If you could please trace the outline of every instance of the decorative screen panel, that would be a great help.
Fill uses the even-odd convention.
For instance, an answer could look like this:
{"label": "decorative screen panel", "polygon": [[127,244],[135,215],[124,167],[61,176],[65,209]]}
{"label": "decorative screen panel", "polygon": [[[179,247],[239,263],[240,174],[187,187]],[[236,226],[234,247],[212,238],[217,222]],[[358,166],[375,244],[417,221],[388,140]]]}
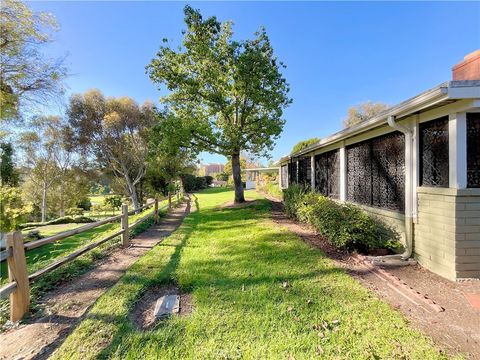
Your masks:
{"label": "decorative screen panel", "polygon": [[326,196],[334,198],[339,198],[339,159],[339,150],[332,151],[321,154],[315,156],[315,187],[317,191]]}
{"label": "decorative screen panel", "polygon": [[287,165],[283,165],[282,167],[281,165],[281,187],[284,188],[288,187],[288,167]]}
{"label": "decorative screen panel", "polygon": [[420,186],[445,187],[449,187],[449,167],[448,128],[448,117],[444,117],[439,119],[425,123],[420,124]]}
{"label": "decorative screen panel", "polygon": [[371,154],[371,149],[370,142],[367,141],[353,145],[347,148],[347,200],[352,202],[370,205],[372,204],[372,177]]}
{"label": "decorative screen panel", "polygon": [[467,116],[467,186],[470,188],[480,188],[480,113],[468,113]]}
{"label": "decorative screen panel", "polygon": [[372,166],[372,205],[381,208],[400,211],[404,211],[405,195],[405,138],[403,134],[396,132],[378,138],[372,139],[371,144]]}
{"label": "decorative screen panel", "polygon": [[310,186],[311,182],[311,161],[310,157],[303,157],[298,160],[298,183],[301,184],[305,186]]}
{"label": "decorative screen panel", "polygon": [[297,175],[297,164],[296,160],[292,160],[288,165],[288,169],[289,185],[292,184],[297,183],[298,180]]}
{"label": "decorative screen panel", "polygon": [[404,211],[405,203],[405,140],[404,135],[398,132],[388,134],[347,147],[347,200],[353,202],[395,211]]}

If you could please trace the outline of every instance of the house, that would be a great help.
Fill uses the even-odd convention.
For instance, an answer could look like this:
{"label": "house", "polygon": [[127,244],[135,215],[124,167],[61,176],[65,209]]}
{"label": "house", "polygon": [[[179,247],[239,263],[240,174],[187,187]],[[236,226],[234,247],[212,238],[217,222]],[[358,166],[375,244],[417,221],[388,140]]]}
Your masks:
{"label": "house", "polygon": [[449,279],[480,278],[480,49],[466,56],[462,62],[452,68],[454,78],[388,109],[380,115],[336,133],[297,153],[283,157],[280,161],[280,187],[285,188],[294,183],[301,183],[331,198],[360,205],[366,211],[394,227],[401,233],[406,250],[404,257],[414,256],[421,265],[436,273]]}

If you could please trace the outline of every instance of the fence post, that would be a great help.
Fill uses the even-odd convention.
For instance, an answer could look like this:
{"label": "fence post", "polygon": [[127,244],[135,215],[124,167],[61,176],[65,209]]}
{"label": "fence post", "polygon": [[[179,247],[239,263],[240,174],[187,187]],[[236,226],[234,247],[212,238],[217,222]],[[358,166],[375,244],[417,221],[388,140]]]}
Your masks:
{"label": "fence post", "polygon": [[24,246],[21,232],[17,231],[12,233],[7,234],[7,242],[6,240],[7,249],[11,248],[11,255],[7,259],[9,280],[17,282],[17,286],[14,292],[10,294],[10,320],[13,322],[20,320],[29,311],[30,295],[30,291]]}
{"label": "fence post", "polygon": [[122,209],[121,226],[123,231],[122,236],[122,241],[123,247],[128,247],[129,245],[129,241],[128,222],[128,204],[122,204]]}
{"label": "fence post", "polygon": [[159,205],[158,196],[155,196],[155,200],[154,213],[154,224],[157,225],[158,223],[158,211]]}

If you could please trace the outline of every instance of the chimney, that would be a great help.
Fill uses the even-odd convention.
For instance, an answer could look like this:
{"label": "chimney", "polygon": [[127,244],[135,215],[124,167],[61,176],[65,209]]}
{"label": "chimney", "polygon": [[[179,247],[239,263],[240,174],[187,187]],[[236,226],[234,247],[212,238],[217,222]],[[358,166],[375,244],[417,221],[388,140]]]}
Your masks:
{"label": "chimney", "polygon": [[480,49],[478,49],[464,57],[464,60],[453,66],[452,71],[452,76],[453,80],[480,80]]}

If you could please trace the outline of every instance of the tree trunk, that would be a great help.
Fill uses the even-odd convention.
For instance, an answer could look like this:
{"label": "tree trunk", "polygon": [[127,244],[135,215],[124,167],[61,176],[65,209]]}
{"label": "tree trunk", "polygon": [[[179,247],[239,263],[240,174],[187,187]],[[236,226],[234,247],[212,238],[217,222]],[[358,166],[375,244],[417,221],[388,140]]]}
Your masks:
{"label": "tree trunk", "polygon": [[172,207],[172,196],[171,191],[168,191],[168,206],[170,210]]}
{"label": "tree trunk", "polygon": [[41,216],[41,222],[46,222],[46,216],[47,198],[47,184],[45,181],[43,185],[42,197]]}
{"label": "tree trunk", "polygon": [[59,216],[62,217],[66,216],[65,215],[65,210],[64,187],[64,182],[62,178],[61,183],[61,188],[60,205]]}
{"label": "tree trunk", "polygon": [[135,185],[134,186],[129,176],[124,176],[127,185],[127,189],[132,200],[133,206],[135,211],[138,212],[138,210],[140,207],[140,206],[136,190]]}
{"label": "tree trunk", "polygon": [[235,191],[235,198],[234,202],[237,203],[241,203],[245,202],[243,185],[242,182],[241,175],[240,158],[240,154],[238,153],[234,153],[231,160],[232,166],[232,171],[234,183]]}

